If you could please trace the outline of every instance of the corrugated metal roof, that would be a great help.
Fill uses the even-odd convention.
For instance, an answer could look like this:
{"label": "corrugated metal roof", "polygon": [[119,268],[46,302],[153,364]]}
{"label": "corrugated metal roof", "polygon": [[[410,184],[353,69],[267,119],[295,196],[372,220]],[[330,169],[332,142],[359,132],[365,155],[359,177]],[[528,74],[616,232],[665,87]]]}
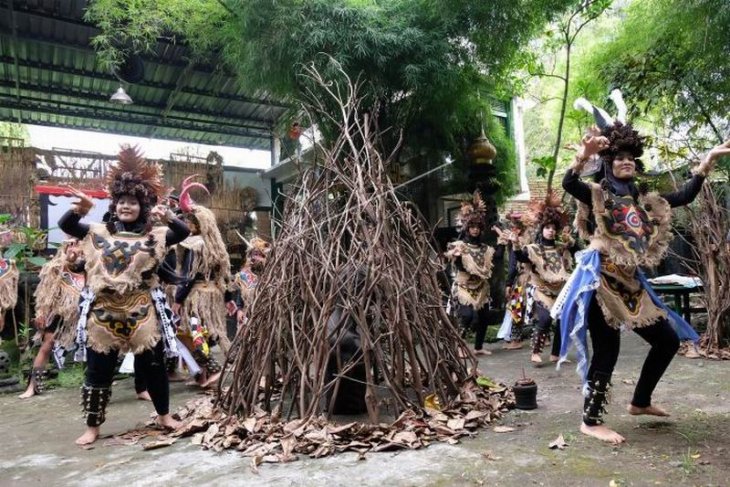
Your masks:
{"label": "corrugated metal roof", "polygon": [[99,31],[82,20],[87,0],[0,0],[0,120],[98,131],[216,145],[224,145],[269,150],[272,128],[288,107],[272,100],[267,93],[246,94],[242,91],[236,79],[219,66],[188,65],[185,45],[160,40],[152,53],[143,55],[144,77],[139,83],[124,86],[134,101],[133,105],[120,105],[110,102],[109,98],[120,85],[116,76],[100,67],[90,40]]}

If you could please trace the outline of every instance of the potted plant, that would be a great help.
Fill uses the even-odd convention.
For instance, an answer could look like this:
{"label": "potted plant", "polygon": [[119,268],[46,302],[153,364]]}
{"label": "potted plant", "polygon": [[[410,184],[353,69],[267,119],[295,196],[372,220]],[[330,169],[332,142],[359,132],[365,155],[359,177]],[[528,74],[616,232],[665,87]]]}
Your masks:
{"label": "potted plant", "polygon": [[518,379],[513,387],[513,391],[515,396],[516,408],[524,410],[529,410],[537,408],[536,395],[537,397],[537,385],[534,380],[525,376],[524,368],[522,368],[522,378]]}

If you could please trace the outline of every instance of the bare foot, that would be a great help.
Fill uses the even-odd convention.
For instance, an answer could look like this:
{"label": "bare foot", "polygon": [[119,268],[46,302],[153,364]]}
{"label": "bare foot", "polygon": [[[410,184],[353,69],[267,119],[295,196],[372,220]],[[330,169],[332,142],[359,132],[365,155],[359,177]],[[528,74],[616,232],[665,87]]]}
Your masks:
{"label": "bare foot", "polygon": [[221,374],[222,373],[218,372],[208,377],[208,379],[204,381],[201,385],[202,388],[208,388],[215,385],[217,382]]}
{"label": "bare foot", "polygon": [[76,444],[81,446],[88,445],[94,443],[97,439],[99,435],[99,427],[95,427],[87,426],[85,432],[79,437],[75,441]]}
{"label": "bare foot", "polygon": [[147,390],[137,393],[137,399],[140,400],[147,401],[151,401],[152,399]]}
{"label": "bare foot", "polygon": [[660,407],[651,405],[646,407],[637,407],[633,405],[628,405],[627,409],[630,415],[650,415],[654,416],[667,417],[671,415]]}
{"label": "bare foot", "polygon": [[695,347],[691,345],[690,346],[684,354],[685,358],[693,359],[701,357],[696,347]]}
{"label": "bare foot", "polygon": [[559,357],[551,354],[549,359],[551,363],[557,363],[559,359]]}
{"label": "bare foot", "polygon": [[26,399],[32,397],[36,394],[34,388],[33,382],[31,381],[28,386],[28,387],[24,393],[18,396],[21,399]]}
{"label": "bare foot", "polygon": [[158,415],[156,422],[159,426],[168,429],[176,430],[182,426],[181,422],[174,419],[169,413],[165,415]]}
{"label": "bare foot", "polygon": [[533,353],[531,356],[531,362],[537,364],[541,364],[543,361],[540,355],[540,354]]}
{"label": "bare foot", "polygon": [[491,351],[482,349],[475,349],[474,352],[475,355],[479,356],[483,356],[492,355]]}
{"label": "bare foot", "polygon": [[523,343],[520,341],[512,341],[514,342],[509,342],[505,344],[504,344],[502,348],[508,350],[515,350],[520,349],[523,347]]}
{"label": "bare foot", "polygon": [[616,432],[604,425],[589,426],[581,422],[580,431],[584,434],[615,445],[622,444],[625,440],[625,438]]}

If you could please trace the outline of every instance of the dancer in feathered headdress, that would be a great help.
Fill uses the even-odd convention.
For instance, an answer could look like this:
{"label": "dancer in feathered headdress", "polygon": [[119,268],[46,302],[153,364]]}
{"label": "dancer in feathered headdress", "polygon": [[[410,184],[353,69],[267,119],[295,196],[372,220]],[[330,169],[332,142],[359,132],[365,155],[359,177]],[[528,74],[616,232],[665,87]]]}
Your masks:
{"label": "dancer in feathered headdress", "polygon": [[[515,253],[515,249],[528,244],[533,240],[530,230],[524,225],[522,213],[511,211],[506,216],[507,226],[503,228],[496,226],[492,228],[498,235],[497,244],[504,246],[505,252],[508,256],[508,267],[505,285],[505,314],[500,328],[497,334],[498,338],[506,342],[502,348],[508,350],[516,350],[521,349],[523,345],[522,341],[524,328],[529,322],[529,311],[532,305],[532,297],[528,294],[527,283],[529,276],[529,271],[525,265],[517,260]],[[511,241],[518,238],[520,245],[516,245]]]}
{"label": "dancer in feathered headdress", "polygon": [[[583,99],[578,100],[575,107],[587,110],[595,116],[597,126],[584,137],[574,161],[563,179],[563,188],[578,200],[576,223],[581,236],[590,241],[590,249],[580,254],[576,270],[558,298],[551,315],[561,320],[562,334],[561,362],[565,359],[570,344],[575,342],[578,352],[578,370],[583,378],[585,399],[581,429],[583,433],[608,442],[621,443],[625,438],[603,424],[603,415],[611,377],[618,357],[621,327],[634,330],[652,346],[643,367],[629,409],[629,414],[667,416],[667,412],[651,403],[654,389],[678,349],[679,338],[697,340],[697,334],[681,317],[667,308],[651,288],[640,268],[656,266],[664,256],[671,238],[671,208],[688,204],[695,198],[718,157],[730,154],[730,141],[711,150],[695,171],[693,178],[677,191],[668,194],[646,193],[639,190],[633,178],[644,168],[638,158],[643,154],[644,140],[626,119],[627,108],[617,89],[610,95],[619,110],[616,119]],[[592,184],[579,179],[588,161],[593,158],[598,160]],[[593,357],[588,364],[587,330],[592,332]]]}
{"label": "dancer in feathered headdress", "polygon": [[454,262],[457,272],[452,291],[452,296],[457,304],[459,317],[464,330],[473,329],[476,335],[474,348],[476,354],[490,354],[482,348],[486,333],[490,294],[489,280],[492,272],[494,249],[486,244],[482,240],[486,222],[485,216],[486,210],[485,204],[479,193],[475,191],[472,200],[462,203],[461,212],[462,231],[458,240],[449,244],[448,249],[445,256]]}
{"label": "dancer in feathered headdress", "polygon": [[210,353],[210,344],[220,343],[226,352],[230,344],[226,329],[226,306],[231,314],[235,312],[236,307],[228,288],[231,281],[230,270],[230,258],[212,211],[192,201],[189,191],[196,186],[208,192],[202,184],[190,182],[195,176],[185,178],[180,194],[179,203],[183,216],[191,231],[191,235],[177,246],[177,260],[180,274],[186,277],[186,282],[177,287],[175,298],[175,311],[181,316],[181,324],[178,333],[191,351],[196,361],[204,370],[196,379],[200,385],[207,386],[217,380],[221,370],[221,366]]}
{"label": "dancer in feathered headdress", "polygon": [[[537,364],[542,363],[541,354],[545,343],[550,334],[551,328],[555,329],[550,360],[557,363],[560,347],[560,331],[549,314],[557,296],[568,279],[572,265],[572,249],[575,243],[570,234],[567,215],[563,209],[559,197],[551,192],[543,199],[531,202],[529,209],[523,217],[523,223],[529,228],[537,230],[534,242],[522,247],[519,241],[513,238],[516,259],[526,265],[529,270],[528,293],[532,300],[530,311],[531,322],[535,324],[532,341],[532,362]],[[561,239],[557,238],[559,229],[562,229]]]}
{"label": "dancer in feathered headdress", "polygon": [[[30,372],[26,391],[18,397],[25,399],[44,392],[45,386],[46,366],[53,351],[54,342],[61,352],[72,347],[79,316],[79,302],[85,283],[84,260],[76,239],[64,241],[55,256],[42,267],[39,277],[40,281],[35,292],[35,323],[41,343]],[[62,364],[57,358],[57,365],[61,368]]]}
{"label": "dancer in feathered headdress", "polygon": [[[109,210],[109,221],[105,224],[79,222],[93,206],[92,200],[81,191],[71,189],[70,193],[78,198],[71,209],[59,220],[59,226],[64,232],[79,239],[81,249],[86,259],[86,288],[82,294],[83,303],[77,330],[77,359],[87,359],[87,369],[81,398],[88,430],[75,441],[79,444],[88,444],[97,440],[100,425],[105,421],[106,407],[111,395],[111,385],[119,353],[130,351],[135,354],[135,362],[147,379],[148,389],[158,415],[157,422],[164,427],[175,427],[179,424],[169,415],[169,389],[164,356],[176,353],[171,317],[165,310],[164,292],[159,286],[157,271],[168,247],[185,239],[189,233],[187,226],[166,207],[155,206],[164,195],[161,167],[145,160],[137,148],[122,147],[117,164],[110,168],[107,177],[107,190],[112,200]],[[168,226],[153,227],[153,219],[162,219]]]}
{"label": "dancer in feathered headdress", "polygon": [[270,243],[258,237],[254,237],[250,241],[246,240],[241,236],[247,246],[245,258],[240,270],[235,277],[235,283],[240,294],[241,300],[239,313],[237,319],[239,326],[245,323],[246,315],[253,301],[255,292],[258,285],[260,276],[263,271],[272,248]]}

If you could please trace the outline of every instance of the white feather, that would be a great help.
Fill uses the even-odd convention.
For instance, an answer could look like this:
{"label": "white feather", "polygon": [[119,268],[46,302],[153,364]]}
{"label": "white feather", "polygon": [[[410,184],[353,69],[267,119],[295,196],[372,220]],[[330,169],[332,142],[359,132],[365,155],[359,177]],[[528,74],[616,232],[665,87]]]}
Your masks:
{"label": "white feather", "polygon": [[626,122],[627,110],[628,112],[627,106],[623,98],[622,93],[619,89],[615,89],[610,93],[609,97],[617,108],[617,120],[625,124]]}
{"label": "white feather", "polygon": [[613,117],[612,117],[603,109],[598,107],[594,107],[601,115],[605,120],[608,125],[613,125],[614,121]]}
{"label": "white feather", "polygon": [[586,111],[592,114],[593,112],[593,105],[586,99],[582,97],[580,97],[575,100],[573,105],[574,109],[578,110],[581,109]]}

